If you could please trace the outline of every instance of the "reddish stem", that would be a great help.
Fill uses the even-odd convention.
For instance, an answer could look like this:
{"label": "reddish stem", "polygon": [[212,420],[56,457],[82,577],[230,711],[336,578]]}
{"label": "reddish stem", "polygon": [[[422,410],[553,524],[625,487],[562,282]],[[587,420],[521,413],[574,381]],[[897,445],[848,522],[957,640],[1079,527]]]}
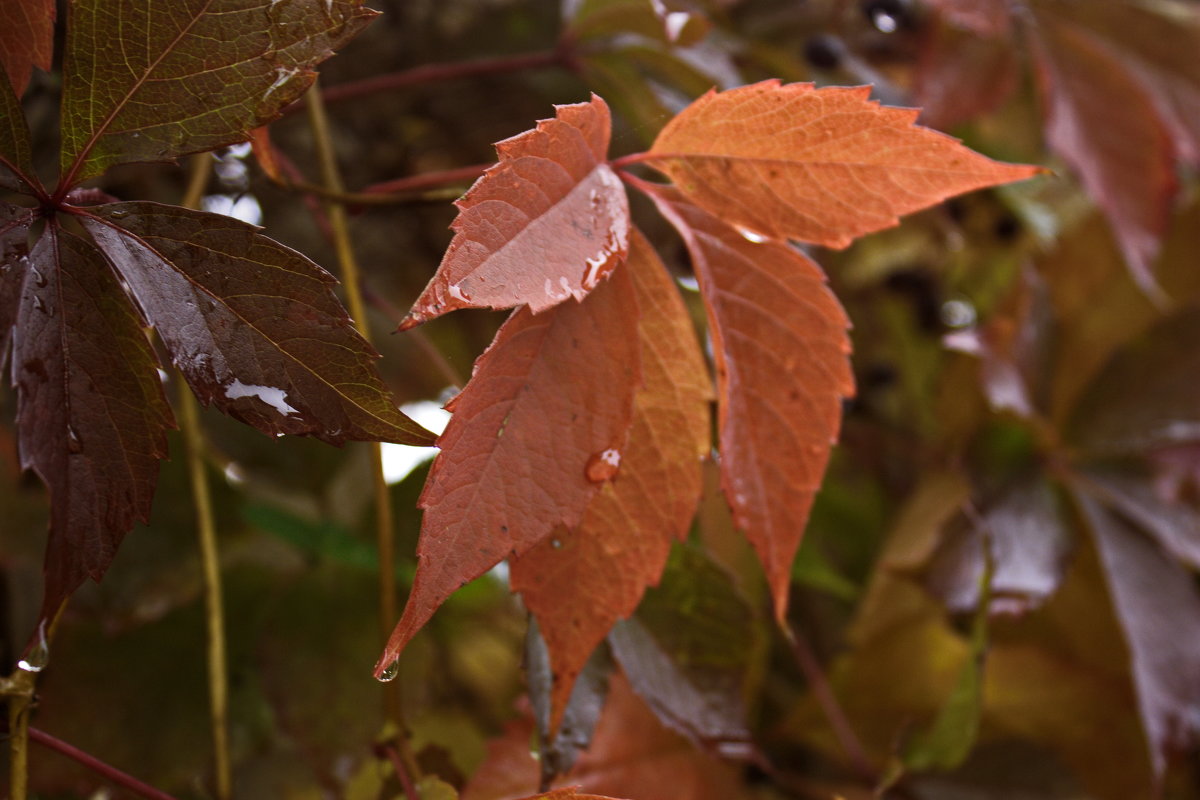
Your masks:
{"label": "reddish stem", "polygon": [[395,745],[389,741],[375,746],[376,754],[387,757],[392,764],[406,798],[416,800],[419,796],[401,756]]}
{"label": "reddish stem", "polygon": [[814,697],[832,728],[835,735],[849,759],[853,768],[865,782],[874,785],[878,780],[863,747],[838,701],[816,657],[806,639],[785,623],[780,627],[813,693]]}
{"label": "reddish stem", "polygon": [[475,179],[494,164],[482,164],[462,167],[441,171],[429,172],[383,182],[371,185],[362,190],[361,194],[388,194],[419,190],[435,186]]}
{"label": "reddish stem", "polygon": [[[334,86],[323,89],[322,97],[328,104],[359,97],[433,82],[556,66],[573,68],[574,58],[567,48],[561,46],[555,50],[518,55],[481,59],[445,64],[429,64]],[[284,116],[295,113],[304,107],[304,101],[300,100],[285,109]]]}
{"label": "reddish stem", "polygon": [[38,729],[30,727],[28,733],[30,739],[74,760],[104,777],[111,782],[149,800],[177,800],[173,797],[145,783],[77,748]]}

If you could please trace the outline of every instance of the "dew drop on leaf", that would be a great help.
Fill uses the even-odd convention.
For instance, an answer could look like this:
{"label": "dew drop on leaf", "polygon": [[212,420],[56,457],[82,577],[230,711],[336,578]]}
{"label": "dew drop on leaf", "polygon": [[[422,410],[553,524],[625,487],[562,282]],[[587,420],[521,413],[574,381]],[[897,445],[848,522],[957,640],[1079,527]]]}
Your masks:
{"label": "dew drop on leaf", "polygon": [[42,671],[49,662],[49,648],[45,633],[45,620],[38,627],[38,640],[18,663],[18,668],[25,671],[36,673]]}
{"label": "dew drop on leaf", "polygon": [[601,483],[612,479],[617,474],[622,456],[618,450],[610,448],[593,455],[589,460],[585,470],[586,477],[590,482]]}
{"label": "dew drop on leaf", "polygon": [[399,659],[398,659],[391,662],[378,676],[378,680],[382,682],[389,682],[393,680],[398,676],[400,669]]}

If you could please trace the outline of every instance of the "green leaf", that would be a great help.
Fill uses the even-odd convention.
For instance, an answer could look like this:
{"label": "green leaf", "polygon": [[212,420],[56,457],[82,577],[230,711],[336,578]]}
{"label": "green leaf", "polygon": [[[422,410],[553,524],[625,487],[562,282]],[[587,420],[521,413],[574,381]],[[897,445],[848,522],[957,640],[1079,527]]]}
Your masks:
{"label": "green leaf", "polygon": [[350,440],[379,440],[418,445],[431,444],[434,436],[399,411],[373,364],[377,354],[356,332],[331,290],[334,278],[308,259],[258,233],[254,227],[225,216],[145,202],[93,206],[81,221],[123,277],[150,324],[154,326],[175,363],[199,399],[268,434],[312,435],[334,445]]}
{"label": "green leaf", "polygon": [[117,164],[140,161],[166,161],[247,139],[250,130],[270,120],[305,91],[316,76],[310,69],[355,36],[375,14],[356,0],[151,0],[140,3],[78,0],[70,5],[64,67],[62,173],[61,189],[68,188]]}
{"label": "green leaf", "polygon": [[52,224],[31,253],[22,283],[12,361],[12,379],[18,394],[17,424],[22,468],[35,470],[51,494],[50,538],[47,548],[43,615],[53,615],[62,600],[89,576],[98,580],[111,562],[119,542],[137,519],[147,520],[158,473],[158,461],[167,454],[165,431],[174,425],[156,370],[157,362],[143,332],[141,323],[100,254],[89,244]]}
{"label": "green leaf", "polygon": [[28,193],[31,186],[37,186],[31,155],[30,134],[20,103],[9,82],[0,74],[0,188]]}

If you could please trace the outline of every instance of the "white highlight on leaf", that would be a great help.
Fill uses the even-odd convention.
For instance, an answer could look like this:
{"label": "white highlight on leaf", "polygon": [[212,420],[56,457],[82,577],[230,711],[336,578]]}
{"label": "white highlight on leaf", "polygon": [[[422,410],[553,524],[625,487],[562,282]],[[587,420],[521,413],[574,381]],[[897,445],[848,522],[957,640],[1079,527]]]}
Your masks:
{"label": "white highlight on leaf", "polygon": [[461,289],[460,284],[450,284],[447,288],[448,294],[455,299],[464,302],[470,302],[470,296],[464,293]]}
{"label": "white highlight on leaf", "polygon": [[262,385],[255,385],[245,384],[236,379],[224,388],[227,399],[234,400],[244,397],[255,397],[275,409],[279,414],[286,416],[300,413],[286,402],[287,394],[283,389]]}
{"label": "white highlight on leaf", "polygon": [[768,240],[768,236],[745,228],[739,227],[737,229],[741,236],[748,241],[755,244],[762,243]]}
{"label": "white highlight on leaf", "polygon": [[286,67],[280,66],[276,68],[276,80],[268,87],[263,96],[264,100],[274,92],[282,87],[293,78],[300,73],[300,69],[296,67]]}
{"label": "white highlight on leaf", "polygon": [[610,448],[599,454],[599,460],[615,468],[619,467],[621,460],[621,454],[618,450]]}
{"label": "white highlight on leaf", "polygon": [[691,15],[686,12],[670,12],[665,16],[664,25],[666,32],[669,41],[673,43],[677,41],[681,32],[690,19]]}

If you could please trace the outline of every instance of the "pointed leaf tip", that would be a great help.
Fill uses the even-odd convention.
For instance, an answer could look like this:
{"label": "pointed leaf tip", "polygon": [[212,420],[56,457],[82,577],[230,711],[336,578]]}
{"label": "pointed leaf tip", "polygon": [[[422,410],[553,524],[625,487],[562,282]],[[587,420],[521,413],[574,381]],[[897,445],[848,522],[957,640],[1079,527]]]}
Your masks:
{"label": "pointed leaf tip", "polygon": [[683,110],[663,128],[649,152],[648,163],[668,176],[689,201],[734,225],[781,238],[791,238],[833,247],[845,247],[858,236],[897,224],[899,217],[966,191],[1025,179],[1044,172],[1042,167],[999,163],[976,153],[952,137],[914,124],[919,110],[883,106],[869,99],[870,87],[816,87],[807,83],[783,84],[775,79],[721,92],[711,91]]}
{"label": "pointed leaf tip", "polygon": [[569,298],[581,300],[627,257],[630,222],[628,200],[620,180],[605,160],[611,129],[610,111],[602,99],[594,95],[588,103],[556,106],[556,118],[539,121],[535,129],[496,144],[500,162],[488,170],[456,204],[460,212],[452,227],[456,233],[437,272],[400,326],[401,331],[459,308],[510,308],[526,304],[537,314]]}

